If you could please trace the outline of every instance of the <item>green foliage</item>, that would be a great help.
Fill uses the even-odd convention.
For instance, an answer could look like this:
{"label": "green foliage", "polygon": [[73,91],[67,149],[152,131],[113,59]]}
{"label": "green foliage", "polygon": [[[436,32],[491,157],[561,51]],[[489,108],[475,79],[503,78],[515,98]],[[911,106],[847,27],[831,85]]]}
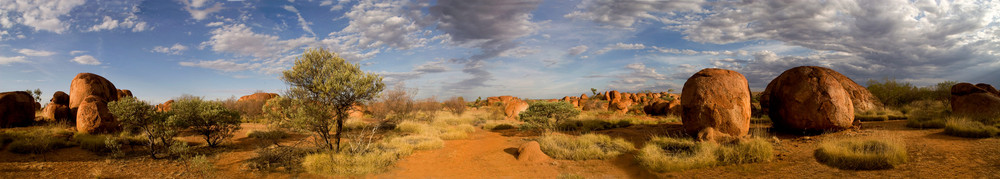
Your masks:
{"label": "green foliage", "polygon": [[520,114],[520,119],[530,124],[539,126],[546,131],[550,131],[563,121],[577,116],[580,114],[580,110],[575,109],[571,104],[564,102],[537,102],[531,104],[528,109]]}
{"label": "green foliage", "polygon": [[6,143],[7,145],[7,150],[13,153],[20,153],[24,154],[28,153],[32,153],[36,154],[45,153],[58,149],[68,147],[74,145],[65,138],[69,136],[63,136],[64,130],[60,129],[36,127],[32,127],[27,130],[7,131],[0,131],[0,146]]}
{"label": "green foliage", "polygon": [[612,129],[617,128],[623,128],[628,127],[634,125],[628,120],[614,120],[592,119],[587,120],[571,120],[560,123],[557,127],[558,130],[565,131],[571,131],[586,132],[604,130]]}
{"label": "green foliage", "polygon": [[234,133],[240,129],[240,114],[237,112],[224,107],[221,102],[213,101],[205,101],[198,98],[191,98],[177,100],[171,105],[173,115],[168,118],[183,128],[189,129],[198,134],[202,135],[203,138],[210,147],[215,147],[224,140],[232,138]]}
{"label": "green foliage", "polygon": [[[164,148],[170,146],[173,139],[178,133],[180,127],[176,121],[171,119],[172,112],[161,112],[155,111],[153,106],[144,101],[140,101],[132,97],[127,97],[108,103],[108,107],[111,114],[115,116],[122,126],[128,131],[138,131],[144,135],[147,141],[145,143],[151,157],[156,159],[156,154],[160,152]],[[103,151],[102,147],[98,146],[99,140],[91,139],[87,136],[81,136],[81,140],[94,144],[92,151]]]}
{"label": "green foliage", "polygon": [[41,101],[41,97],[42,91],[40,89],[36,88],[35,90],[23,90],[26,92],[30,94],[36,102],[40,102]]}
{"label": "green foliage", "polygon": [[880,99],[882,103],[888,106],[901,106],[919,100],[947,100],[950,95],[950,88],[958,82],[951,81],[947,81],[939,83],[937,85],[926,87],[917,87],[907,82],[899,82],[893,79],[883,79],[882,81],[870,80],[867,83],[867,88],[872,94]]}
{"label": "green foliage", "polygon": [[[239,113],[243,121],[253,122],[257,122],[261,117],[263,113],[262,106],[266,103],[266,99],[253,99],[240,101],[234,96],[230,98],[221,101],[222,105],[228,109],[235,111]],[[263,91],[258,91],[257,93],[263,93]]]}
{"label": "green foliage", "polygon": [[557,159],[581,160],[598,159],[609,159],[635,149],[633,144],[619,138],[614,139],[606,135],[598,134],[586,134],[578,137],[574,137],[563,135],[545,135],[538,139],[541,150],[546,154]]}
{"label": "green foliage", "polygon": [[[339,152],[340,147],[341,133],[343,129],[343,123],[347,118],[349,110],[356,104],[362,104],[375,98],[385,87],[381,76],[375,74],[362,71],[359,64],[352,64],[325,49],[311,49],[305,51],[301,56],[297,57],[292,68],[283,72],[282,80],[290,85],[289,94],[291,98],[304,101],[311,106],[323,106],[312,109],[322,109],[320,113],[332,113],[336,122],[336,148]],[[311,126],[308,130],[320,133],[329,133],[330,118],[312,118],[314,124],[325,124]],[[319,136],[329,144],[329,135],[322,134]],[[333,149],[332,144],[327,147]]]}
{"label": "green foliage", "polygon": [[843,139],[838,139],[822,142],[814,154],[815,157],[819,162],[832,167],[850,170],[862,170],[889,169],[894,167],[907,161],[907,155],[905,145],[897,139],[887,138],[855,139],[848,138]]}
{"label": "green foliage", "polygon": [[207,156],[203,155],[197,155],[199,156],[191,157],[188,161],[188,167],[193,170],[200,174],[202,178],[211,178],[216,170],[217,170],[214,164]]}
{"label": "green foliage", "polygon": [[248,133],[248,137],[251,138],[266,140],[277,140],[286,138],[290,135],[289,134],[283,131],[279,130],[257,131],[256,130]]}
{"label": "green foliage", "polygon": [[640,165],[650,170],[657,172],[663,172],[678,171],[688,169],[707,167],[715,165],[718,161],[714,151],[720,146],[712,143],[696,142],[689,139],[682,139],[663,137],[655,137],[646,144],[638,153],[636,157]]}
{"label": "green foliage", "polygon": [[908,116],[906,126],[913,128],[945,128],[946,119],[951,115],[951,108],[949,102],[940,100],[918,100],[905,105],[902,110]]}
{"label": "green foliage", "polygon": [[333,149],[333,144],[330,140],[333,123],[332,119],[334,115],[330,111],[329,106],[322,105],[318,105],[314,102],[309,102],[301,100],[283,97],[279,96],[271,99],[264,105],[265,117],[270,124],[275,126],[291,130],[310,132],[316,133],[325,143],[324,148]]}
{"label": "green foliage", "polygon": [[596,96],[597,94],[597,89],[596,88],[592,88],[590,89],[592,93],[592,96]]}
{"label": "green foliage", "polygon": [[465,112],[466,108],[466,103],[463,97],[459,96],[460,97],[454,97],[444,102],[443,104],[445,108],[446,109],[452,113],[459,116],[463,114]]}

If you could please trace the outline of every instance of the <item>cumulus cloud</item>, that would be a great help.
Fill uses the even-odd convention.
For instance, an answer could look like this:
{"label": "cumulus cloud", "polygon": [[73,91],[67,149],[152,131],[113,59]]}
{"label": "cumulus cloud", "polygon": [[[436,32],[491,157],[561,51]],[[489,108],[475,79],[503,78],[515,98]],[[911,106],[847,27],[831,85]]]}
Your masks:
{"label": "cumulus cloud", "polygon": [[180,44],[179,43],[175,43],[175,44],[169,47],[161,46],[156,46],[150,51],[154,52],[167,54],[178,55],[179,55],[184,51],[188,49],[188,47]]}
{"label": "cumulus cloud", "polygon": [[417,17],[407,15],[413,6],[412,2],[406,1],[380,0],[364,0],[355,5],[344,16],[349,19],[348,26],[338,32],[329,34],[345,45],[359,46],[363,49],[368,49],[379,48],[385,46],[400,49],[408,49],[423,46],[427,41],[419,36],[422,28],[417,22]]}
{"label": "cumulus cloud", "polygon": [[457,62],[465,63],[463,72],[473,77],[451,84],[445,85],[444,89],[452,91],[462,92],[481,87],[487,87],[486,82],[493,79],[492,73],[484,69],[486,64],[483,60],[496,57],[509,50],[516,48],[518,44],[515,40],[533,33],[537,30],[538,25],[530,21],[532,17],[531,13],[539,4],[541,0],[507,1],[479,0],[441,0],[435,5],[429,8],[430,18],[437,22],[436,28],[448,34],[452,42],[473,46],[480,49],[480,53],[463,60],[458,60]]}
{"label": "cumulus cloud", "polygon": [[273,57],[288,49],[283,49],[279,37],[271,35],[254,33],[250,28],[243,24],[238,24],[234,25],[230,25],[215,29],[211,32],[212,37],[207,41],[201,44],[211,46],[213,51],[231,53],[239,55],[250,56],[261,58],[268,58]]}
{"label": "cumulus cloud", "polygon": [[50,56],[55,54],[55,52],[48,51],[42,50],[24,49],[18,49],[17,52],[27,56]]}
{"label": "cumulus cloud", "polygon": [[[664,17],[679,22],[667,28],[683,32],[686,39],[696,42],[723,44],[757,40],[774,40],[815,50],[816,54],[804,56],[780,56],[763,52],[754,54],[752,59],[744,59],[742,63],[735,59],[727,64],[739,64],[739,68],[745,71],[757,71],[776,68],[765,64],[782,63],[796,63],[804,65],[824,65],[860,79],[894,76],[913,78],[925,78],[974,67],[987,59],[996,59],[998,55],[988,48],[1000,43],[995,37],[1000,19],[1000,2],[973,2],[883,1],[832,0],[819,2],[807,1],[752,1],[705,3],[706,11],[699,13],[698,18]],[[980,73],[984,72],[963,71],[967,73]],[[762,13],[758,12],[782,12],[778,13]]]}
{"label": "cumulus cloud", "polygon": [[635,23],[640,23],[644,20],[649,20],[667,23],[674,23],[675,21],[660,16],[677,16],[686,12],[698,12],[702,11],[701,4],[705,1],[701,0],[682,0],[660,1],[655,0],[649,1],[623,0],[584,0],[575,9],[577,10],[563,16],[568,18],[593,21],[597,23],[612,27],[622,27],[627,28],[632,27]]}
{"label": "cumulus cloud", "polygon": [[214,3],[211,7],[207,7],[209,0],[179,0],[185,5],[184,10],[188,12],[192,17],[194,19],[199,21],[205,19],[210,15],[219,11],[223,10],[222,3]]}
{"label": "cumulus cloud", "polygon": [[90,55],[81,55],[83,56],[78,56],[70,60],[79,64],[88,65],[98,65],[102,64],[101,62],[94,57]]}
{"label": "cumulus cloud", "polygon": [[19,24],[27,26],[37,31],[42,30],[57,33],[62,33],[68,29],[70,25],[62,20],[61,17],[65,16],[74,8],[84,4],[85,0],[52,0],[48,1],[0,1],[0,25],[7,29],[11,29],[15,25]]}
{"label": "cumulus cloud", "polygon": [[622,72],[607,76],[598,75],[589,77],[608,77],[616,79],[607,84],[609,88],[618,90],[627,91],[653,90],[654,91],[665,91],[668,89],[678,89],[679,85],[667,80],[669,76],[658,73],[655,68],[647,67],[644,63],[638,62],[625,65]]}
{"label": "cumulus cloud", "polygon": [[588,46],[584,45],[578,45],[580,46],[576,46],[569,49],[566,54],[568,56],[576,56],[581,54],[587,51],[588,50]]}
{"label": "cumulus cloud", "polygon": [[0,65],[6,65],[14,63],[27,63],[26,59],[25,61],[25,56],[20,56],[10,57],[0,56]]}
{"label": "cumulus cloud", "polygon": [[594,54],[602,54],[615,50],[637,50],[644,49],[647,47],[643,44],[632,44],[620,43],[621,42],[614,44],[606,46],[606,47],[594,52]]}
{"label": "cumulus cloud", "polygon": [[233,61],[218,59],[220,60],[209,61],[187,62],[179,62],[179,65],[184,66],[193,67],[197,67],[216,70],[226,72],[232,72],[245,71],[260,68],[262,64],[256,63],[258,64],[244,63],[240,63]]}

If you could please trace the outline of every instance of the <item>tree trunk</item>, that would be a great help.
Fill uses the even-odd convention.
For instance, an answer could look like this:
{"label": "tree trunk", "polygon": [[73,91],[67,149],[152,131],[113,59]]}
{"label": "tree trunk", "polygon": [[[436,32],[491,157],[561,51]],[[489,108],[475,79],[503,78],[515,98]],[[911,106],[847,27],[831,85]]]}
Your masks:
{"label": "tree trunk", "polygon": [[340,152],[341,142],[342,126],[343,128],[344,115],[342,115],[343,111],[338,111],[338,114],[336,114],[336,122],[337,124],[335,137],[336,139],[337,149],[336,149],[338,153]]}

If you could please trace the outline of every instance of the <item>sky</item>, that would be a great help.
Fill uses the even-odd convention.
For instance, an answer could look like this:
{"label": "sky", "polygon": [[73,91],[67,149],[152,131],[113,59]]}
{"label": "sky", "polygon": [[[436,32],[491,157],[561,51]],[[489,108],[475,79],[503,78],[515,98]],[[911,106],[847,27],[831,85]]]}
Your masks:
{"label": "sky", "polygon": [[416,88],[418,98],[462,96],[468,98],[509,95],[525,98],[558,98],[589,93],[590,89],[628,91],[681,91],[685,80],[701,68],[720,68],[734,70],[746,76],[752,90],[762,90],[772,78],[793,67],[807,65],[829,67],[863,84],[870,79],[894,79],[923,87],[947,80],[1000,85],[1000,1],[859,0],[719,1],[685,0],[315,0],[263,1],[163,0],[93,1],[79,0],[0,0],[0,92],[41,88],[44,102],[56,91],[69,91],[71,80],[77,73],[88,72],[100,75],[113,82],[118,89],[130,89],[136,97],[156,104],[184,94],[220,99],[243,96],[259,91],[280,93],[288,88],[280,79],[281,72],[290,68],[296,58],[308,48],[325,48],[368,71],[382,75],[386,84]]}

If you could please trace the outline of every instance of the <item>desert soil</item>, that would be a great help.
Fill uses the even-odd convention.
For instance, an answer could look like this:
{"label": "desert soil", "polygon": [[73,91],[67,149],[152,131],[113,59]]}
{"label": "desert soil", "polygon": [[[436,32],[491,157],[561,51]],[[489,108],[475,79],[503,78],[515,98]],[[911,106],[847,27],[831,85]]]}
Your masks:
{"label": "desert soil", "polygon": [[[1000,178],[1000,142],[1000,138],[970,139],[944,135],[941,129],[912,129],[904,127],[905,121],[889,121],[885,122],[865,122],[863,129],[808,137],[783,134],[766,134],[778,139],[775,148],[777,155],[774,161],[762,163],[722,166],[667,173],[652,173],[640,167],[631,153],[611,159],[578,161],[560,160],[543,163],[521,163],[516,160],[516,147],[537,136],[512,130],[492,132],[480,130],[470,135],[469,139],[445,141],[445,148],[430,150],[418,151],[398,162],[384,173],[358,177],[367,178],[555,178],[561,175],[576,175],[588,178],[845,178]],[[232,142],[221,148],[208,151],[216,167],[215,171],[206,173],[190,168],[186,162],[181,160],[150,159],[144,155],[137,154],[118,159],[97,155],[77,147],[61,149],[49,153],[34,155],[13,154],[5,151],[0,152],[0,178],[207,178],[325,178],[320,176],[305,173],[280,171],[266,172],[253,172],[242,169],[242,162],[254,156],[253,150],[265,143],[245,137],[248,131],[265,129],[263,124],[245,124]],[[812,155],[820,141],[833,138],[884,135],[900,137],[907,145],[909,162],[888,170],[863,171],[841,170],[818,163]],[[652,136],[676,135],[681,128],[679,123],[643,125],[595,132],[628,139],[639,147]],[[754,130],[766,130],[766,125],[754,124]],[[186,137],[181,140],[195,142],[200,139],[194,137]]]}

